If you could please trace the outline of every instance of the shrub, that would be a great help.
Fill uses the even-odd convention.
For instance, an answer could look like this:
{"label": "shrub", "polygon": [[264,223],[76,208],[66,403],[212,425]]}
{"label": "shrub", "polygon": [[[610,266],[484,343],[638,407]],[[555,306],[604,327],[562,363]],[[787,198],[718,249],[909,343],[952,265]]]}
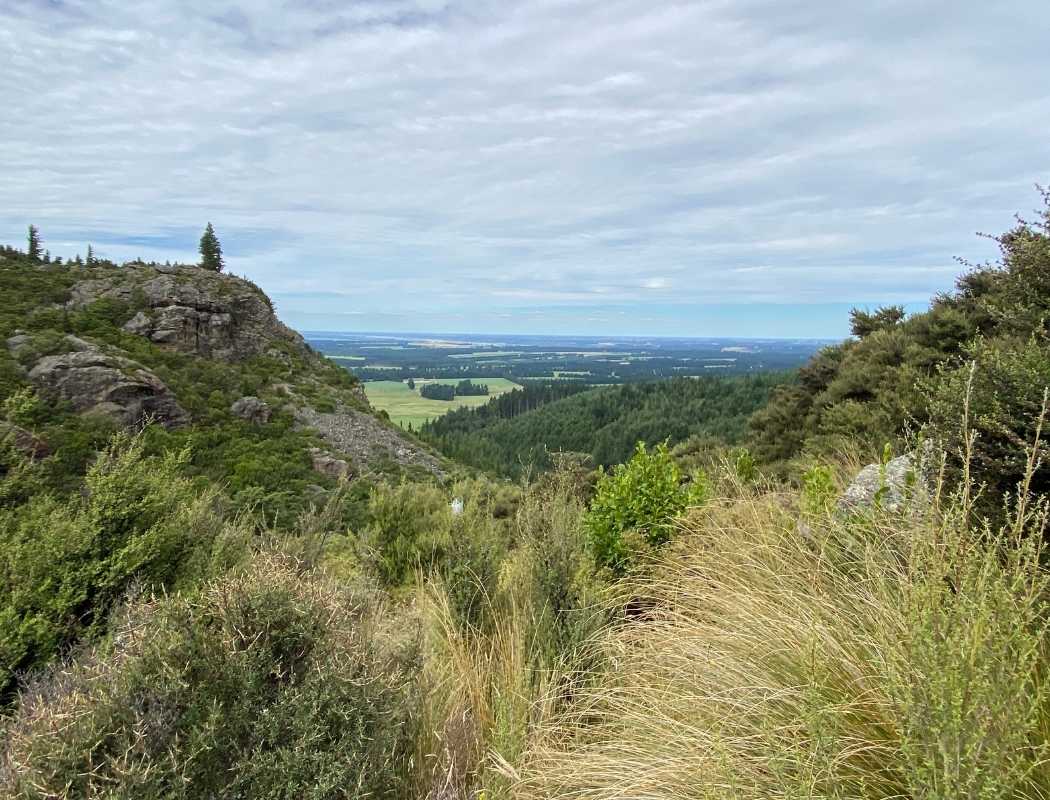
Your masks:
{"label": "shrub", "polygon": [[415,658],[415,640],[410,630],[395,640],[376,626],[378,609],[373,600],[302,573],[297,564],[273,557],[259,558],[247,569],[208,585],[199,597],[156,599],[131,605],[117,626],[110,643],[68,669],[51,673],[28,690],[6,733],[0,772],[0,793],[11,798],[182,797],[323,798],[399,797],[407,766],[411,696],[404,674]]}
{"label": "shrub", "polygon": [[[955,481],[961,480],[967,451],[970,457],[966,465],[972,478],[984,493],[980,509],[987,514],[1000,515],[1006,498],[1015,494],[1025,477],[1032,448],[1041,427],[1044,439],[1047,428],[1045,402],[1050,380],[1050,348],[1044,340],[1032,338],[1022,344],[980,341],[968,348],[969,362],[942,370],[926,384],[931,409],[929,434],[943,444],[948,456],[948,463]],[[1037,494],[1050,492],[1050,480],[1044,468],[1033,473],[1029,489]],[[1044,460],[1045,444],[1040,444],[1034,461]],[[975,437],[971,446],[966,443],[971,434]]]}
{"label": "shrub", "polygon": [[134,581],[146,586],[167,587],[177,584],[186,558],[196,550],[207,550],[225,534],[216,490],[200,492],[180,471],[188,455],[183,452],[156,459],[144,456],[142,438],[119,433],[89,469],[84,495],[71,503],[47,494],[34,494],[26,504],[0,512],[0,692],[8,693],[18,672],[43,663],[77,638],[99,634],[112,606]]}
{"label": "shrub", "polygon": [[[699,473],[691,483],[683,485],[681,472],[664,443],[650,451],[639,441],[632,459],[608,472],[600,471],[594,499],[586,516],[586,526],[595,560],[600,565],[621,574],[636,556],[639,547],[655,548],[667,542],[671,533],[671,522],[688,506],[702,501],[708,489],[706,479]],[[640,543],[632,543],[632,537],[640,537]]]}

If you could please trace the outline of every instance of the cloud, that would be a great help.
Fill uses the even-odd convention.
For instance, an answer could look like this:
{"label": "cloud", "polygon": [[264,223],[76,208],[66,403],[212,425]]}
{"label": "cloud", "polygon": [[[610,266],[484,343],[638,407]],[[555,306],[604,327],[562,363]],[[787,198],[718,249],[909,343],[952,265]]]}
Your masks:
{"label": "cloud", "polygon": [[[679,305],[919,302],[952,284],[956,254],[979,260],[994,254],[972,231],[1000,231],[1036,203],[1031,184],[1050,180],[1050,100],[1034,78],[1050,70],[1050,18],[1039,0],[1006,0],[999,4],[920,4],[896,0],[864,5],[794,0],[678,3],[586,0],[382,0],[215,4],[194,0],[23,2],[0,6],[0,50],[4,55],[0,238],[17,242],[28,222],[37,223],[55,252],[71,252],[93,241],[110,257],[195,258],[197,232],[208,219],[217,225],[231,269],[266,286],[294,325],[314,321],[329,291],[332,304],[391,311],[426,329],[428,319],[488,309],[504,328],[536,329],[525,310],[564,309],[553,318],[606,318],[609,304],[628,303],[642,319],[669,298]],[[776,332],[775,313],[762,330]]]}

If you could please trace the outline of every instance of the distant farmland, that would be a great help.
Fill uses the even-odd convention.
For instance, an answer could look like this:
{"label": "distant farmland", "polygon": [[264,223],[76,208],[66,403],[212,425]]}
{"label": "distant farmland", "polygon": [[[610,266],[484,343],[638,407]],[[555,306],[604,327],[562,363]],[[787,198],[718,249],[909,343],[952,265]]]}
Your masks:
{"label": "distant farmland", "polygon": [[416,390],[408,389],[407,382],[390,380],[367,381],[363,383],[369,402],[377,409],[386,411],[394,423],[402,427],[410,425],[417,430],[424,422],[441,416],[450,411],[463,406],[475,407],[487,403],[490,398],[521,387],[516,383],[504,378],[472,377],[474,383],[488,385],[490,395],[466,396],[458,397],[451,401],[434,400],[420,397],[418,387],[428,383],[455,384],[463,379],[420,379],[416,381]]}

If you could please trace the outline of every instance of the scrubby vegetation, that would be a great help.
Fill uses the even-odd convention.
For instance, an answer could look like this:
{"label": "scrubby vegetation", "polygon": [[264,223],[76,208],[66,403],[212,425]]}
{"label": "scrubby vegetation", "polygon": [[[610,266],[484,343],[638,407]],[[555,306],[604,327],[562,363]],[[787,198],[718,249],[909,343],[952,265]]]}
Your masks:
{"label": "scrubby vegetation", "polygon": [[[513,483],[489,477],[331,481],[301,494],[293,472],[278,478],[290,495],[282,514],[260,514],[244,499],[256,478],[214,480],[237,454],[280,472],[282,433],[227,436],[222,400],[196,407],[192,435],[158,429],[115,433],[46,403],[14,368],[3,395],[6,424],[62,444],[45,458],[6,435],[0,482],[0,645],[7,691],[0,729],[0,794],[17,798],[213,797],[426,798],[433,800],[568,798],[1050,798],[1050,583],[1045,562],[1047,362],[1043,311],[1050,302],[1049,217],[1003,236],[1003,265],[978,267],[926,313],[907,319],[895,309],[854,313],[855,339],[820,354],[793,383],[786,375],[584,391],[503,420],[497,411],[449,417],[465,441],[497,443],[474,461],[507,472],[511,425],[544,414],[546,435],[522,422],[520,443],[565,448]],[[878,452],[872,496],[859,506],[840,502],[860,455]],[[183,390],[208,398],[231,374],[203,365]],[[888,503],[891,455],[913,452],[899,503]],[[746,413],[772,391],[772,401],[755,416],[749,448],[742,447]]]}

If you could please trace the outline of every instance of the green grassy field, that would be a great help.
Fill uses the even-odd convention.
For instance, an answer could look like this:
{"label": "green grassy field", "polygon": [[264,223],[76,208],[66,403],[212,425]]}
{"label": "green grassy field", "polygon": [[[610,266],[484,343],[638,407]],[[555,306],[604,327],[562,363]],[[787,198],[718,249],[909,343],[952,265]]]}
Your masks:
{"label": "green grassy field", "polygon": [[410,423],[415,430],[429,419],[433,419],[462,406],[483,406],[490,398],[521,387],[513,382],[504,378],[470,378],[475,383],[487,385],[490,391],[489,396],[470,396],[458,397],[451,401],[444,401],[422,398],[418,392],[418,387],[426,383],[457,384],[459,379],[422,379],[416,381],[417,390],[410,390],[405,382],[398,381],[367,381],[363,384],[369,401],[375,408],[386,411],[395,424],[406,428]]}

